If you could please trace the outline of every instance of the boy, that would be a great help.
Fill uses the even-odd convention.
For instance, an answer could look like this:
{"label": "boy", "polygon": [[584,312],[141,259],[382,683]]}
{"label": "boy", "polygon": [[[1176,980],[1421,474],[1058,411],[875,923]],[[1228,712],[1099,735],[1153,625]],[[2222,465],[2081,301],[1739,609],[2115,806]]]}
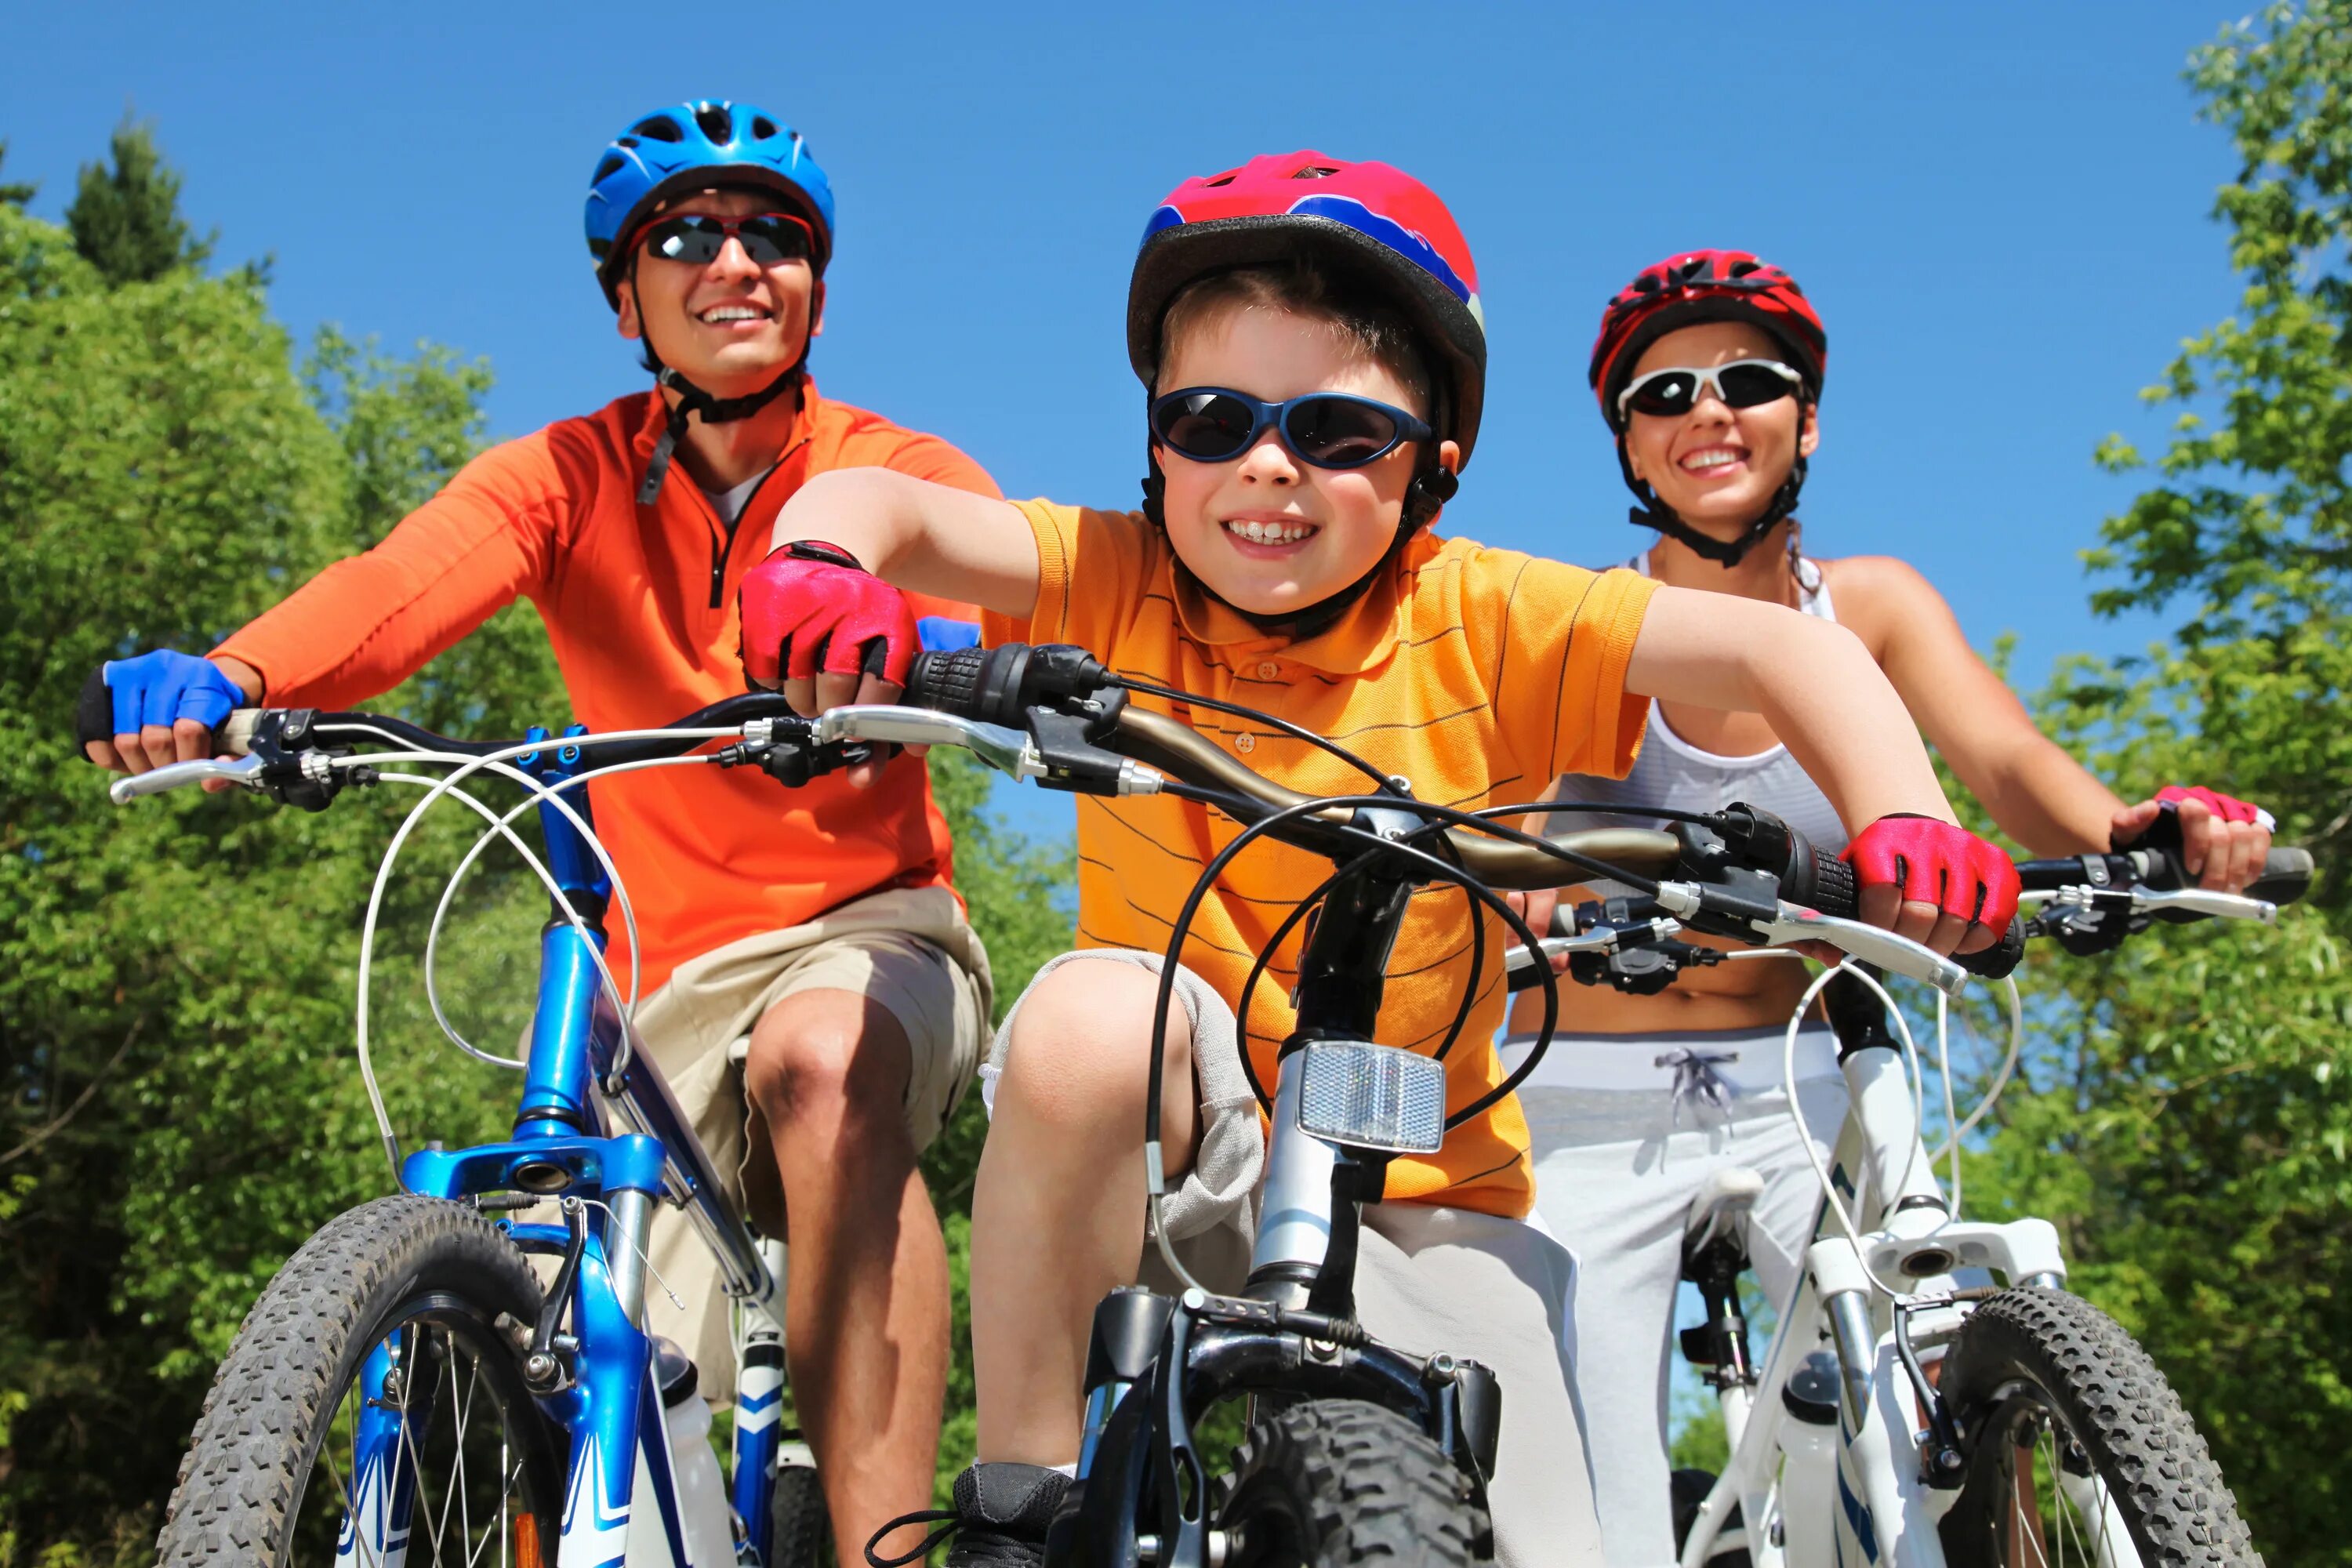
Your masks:
{"label": "boy", "polygon": [[[811,483],[777,520],[779,552],[745,578],[746,668],[808,709],[834,701],[874,640],[904,650],[913,633],[898,588],[955,593],[984,606],[988,639],[1078,643],[1122,674],[1252,705],[1341,742],[1432,801],[1473,810],[1531,795],[1569,765],[1622,775],[1636,751],[1651,696],[1765,712],[1857,827],[1854,862],[1875,917],[1946,951],[1991,941],[2015,904],[2008,863],[1957,827],[1901,704],[1852,635],[1775,607],[1664,589],[1631,573],[1593,574],[1425,533],[1476,439],[1486,342],[1467,246],[1435,195],[1395,169],[1300,153],[1186,183],[1152,215],[1130,287],[1129,354],[1150,394],[1151,467],[1141,516],[986,500],[888,474],[842,472]],[[1002,1032],[982,1079],[993,1116],[974,1198],[972,1285],[981,1460],[956,1488],[963,1533],[952,1563],[1034,1563],[1079,1447],[1078,1391],[1095,1302],[1136,1277],[1146,1232],[1139,1132],[1155,982],[1170,921],[1202,864],[1239,829],[1199,806],[1164,796],[1079,805],[1080,949],[1041,970]],[[1363,1235],[1359,1307],[1367,1329],[1405,1348],[1465,1352],[1495,1366],[1507,1392],[1492,1506],[1499,1557],[1526,1564],[1599,1560],[1578,1427],[1559,1354],[1568,1258],[1523,1220],[1531,1198],[1525,1121],[1509,1100],[1454,1131],[1436,1156],[1396,1159]],[[1253,955],[1325,868],[1278,846],[1236,860],[1192,924],[1166,1049],[1171,1085],[1163,1137],[1181,1187],[1166,1221],[1213,1289],[1240,1284],[1263,1137],[1237,1058],[1248,1048],[1265,1082],[1288,1024],[1279,956],[1244,1029],[1231,1012]],[[1416,900],[1391,958],[1381,1041],[1432,1049],[1473,977],[1460,894],[1433,889]],[[1294,790],[1357,794],[1361,775],[1282,733],[1201,711],[1194,726]],[[1498,967],[1490,963],[1449,1072],[1449,1104],[1460,1106],[1501,1080],[1489,1039],[1504,1008]],[[1896,858],[1938,901],[1903,900]]]}

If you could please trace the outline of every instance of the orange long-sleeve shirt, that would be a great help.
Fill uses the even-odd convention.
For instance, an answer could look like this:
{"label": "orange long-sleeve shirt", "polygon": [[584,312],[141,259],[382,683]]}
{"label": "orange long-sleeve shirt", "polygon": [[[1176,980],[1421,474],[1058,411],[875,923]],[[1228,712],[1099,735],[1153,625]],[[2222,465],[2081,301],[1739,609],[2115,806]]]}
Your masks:
{"label": "orange long-sleeve shirt", "polygon": [[[729,530],[683,469],[674,469],[654,506],[635,500],[665,413],[654,393],[633,395],[482,453],[373,549],[331,566],[215,650],[259,669],[270,705],[355,708],[396,685],[519,595],[531,599],[543,618],[578,720],[593,731],[658,725],[743,689],[736,591],[743,572],[765,555],[777,511],[812,475],[845,467],[883,467],[991,496],[1000,493],[987,474],[950,444],[821,396],[810,383],[789,447]],[[790,792],[751,769],[663,768],[620,775],[592,789],[598,830],[622,873],[639,920],[647,991],[686,959],[756,932],[797,925],[845,900],[877,889],[946,884],[952,869],[949,837],[919,762],[900,757],[862,793],[835,774]],[[918,613],[977,620],[970,607],[918,598]]]}

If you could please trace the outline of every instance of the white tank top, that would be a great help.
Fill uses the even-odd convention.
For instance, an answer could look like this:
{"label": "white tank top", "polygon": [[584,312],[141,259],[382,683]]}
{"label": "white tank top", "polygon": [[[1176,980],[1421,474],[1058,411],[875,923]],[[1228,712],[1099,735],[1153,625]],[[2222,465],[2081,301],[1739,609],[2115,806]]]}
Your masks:
{"label": "white tank top", "polygon": [[[1748,756],[1723,756],[1697,748],[1675,733],[1661,711],[1653,710],[1644,743],[1629,774],[1622,780],[1587,775],[1565,775],[1554,795],[1559,800],[1609,805],[1664,805],[1696,811],[1716,811],[1739,802],[1771,812],[1805,835],[1817,848],[1832,855],[1845,848],[1849,837],[1831,803],[1782,744]],[[1658,826],[1659,819],[1631,810],[1612,813],[1577,812],[1553,814],[1546,830],[1553,834],[1584,827]],[[1801,557],[1797,564],[1801,612],[1833,623],[1836,619],[1828,585],[1819,563]],[[1646,575],[1649,563],[1645,552],[1627,564]]]}

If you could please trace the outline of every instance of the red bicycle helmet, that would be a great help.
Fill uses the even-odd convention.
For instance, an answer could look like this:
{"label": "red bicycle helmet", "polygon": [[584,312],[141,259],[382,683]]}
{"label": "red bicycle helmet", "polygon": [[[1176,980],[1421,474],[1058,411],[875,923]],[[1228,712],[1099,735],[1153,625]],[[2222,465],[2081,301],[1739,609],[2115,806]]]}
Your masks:
{"label": "red bicycle helmet", "polygon": [[1622,430],[1615,402],[1647,347],[1668,331],[1709,321],[1750,321],[1774,335],[1805,379],[1810,400],[1820,398],[1826,362],[1826,332],[1820,319],[1793,277],[1746,251],[1710,249],[1678,254],[1645,268],[1609,301],[1591,352],[1588,377],[1612,430]]}
{"label": "red bicycle helmet", "polygon": [[1630,510],[1629,521],[1677,540],[1703,557],[1731,567],[1794,510],[1806,476],[1807,461],[1801,454],[1769,503],[1736,542],[1725,542],[1689,526],[1634,475],[1625,445],[1626,427],[1616,405],[1644,352],[1662,336],[1683,327],[1720,321],[1749,321],[1770,334],[1804,381],[1801,395],[1808,404],[1820,401],[1826,364],[1826,331],[1819,317],[1792,276],[1747,251],[1712,249],[1679,253],[1643,269],[1609,301],[1591,352],[1588,376],[1616,443],[1623,480],[1642,504]]}
{"label": "red bicycle helmet", "polygon": [[1213,272],[1312,256],[1370,279],[1432,350],[1438,386],[1432,425],[1441,437],[1457,441],[1466,467],[1482,415],[1486,344],[1474,261],[1460,230],[1443,201],[1426,185],[1386,163],[1345,161],[1307,151],[1254,158],[1239,168],[1183,182],[1160,202],[1147,224],[1131,278],[1127,322],[1130,363],[1149,388],[1156,373],[1160,322],[1171,301],[1188,284]]}

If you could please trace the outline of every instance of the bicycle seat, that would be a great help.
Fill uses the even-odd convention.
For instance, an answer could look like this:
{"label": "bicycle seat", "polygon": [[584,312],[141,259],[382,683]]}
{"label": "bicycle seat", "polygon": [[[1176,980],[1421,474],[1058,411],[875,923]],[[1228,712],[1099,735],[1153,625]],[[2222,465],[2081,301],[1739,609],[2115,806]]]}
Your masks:
{"label": "bicycle seat", "polygon": [[1685,1272],[1707,1246],[1719,1239],[1728,1239],[1738,1250],[1744,1252],[1745,1223],[1764,1189],[1764,1179],[1759,1171],[1746,1167],[1726,1167],[1708,1174],[1694,1196],[1688,1210],[1682,1252]]}

